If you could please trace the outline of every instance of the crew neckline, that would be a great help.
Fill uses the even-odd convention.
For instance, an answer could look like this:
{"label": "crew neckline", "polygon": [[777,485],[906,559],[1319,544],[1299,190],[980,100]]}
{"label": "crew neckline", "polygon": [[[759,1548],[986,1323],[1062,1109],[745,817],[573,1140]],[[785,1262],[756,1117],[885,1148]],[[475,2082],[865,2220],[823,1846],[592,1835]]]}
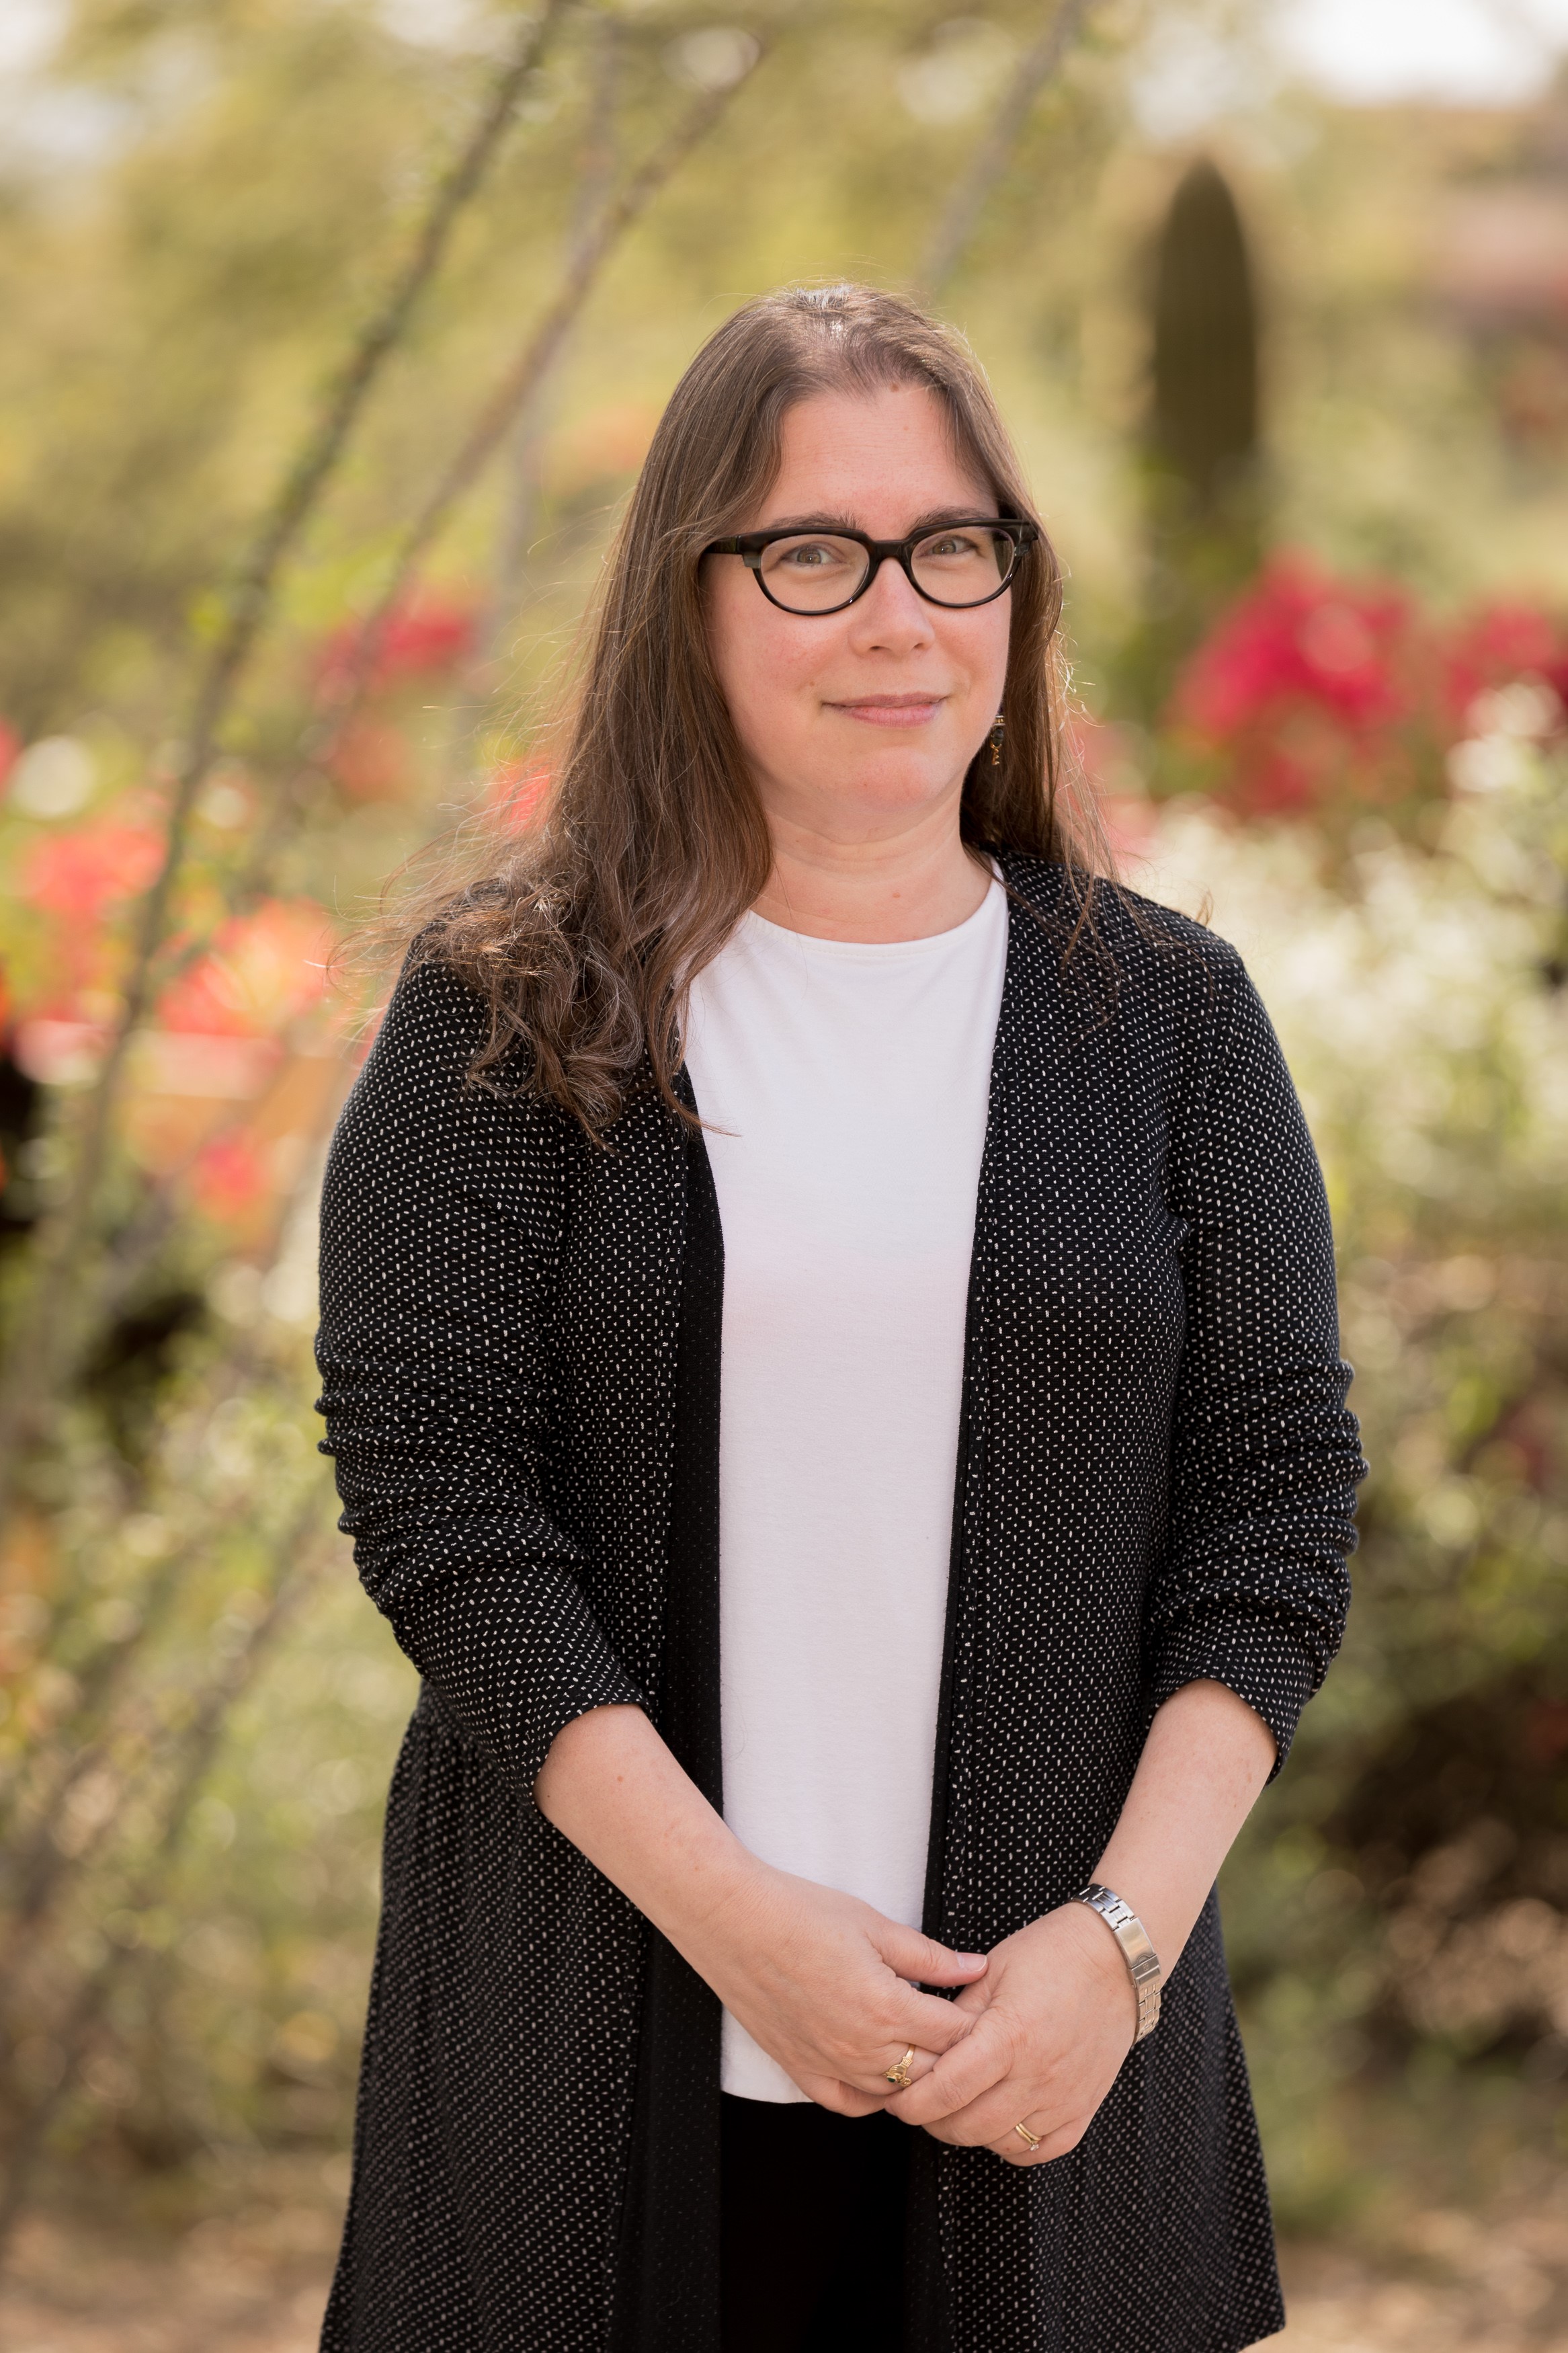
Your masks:
{"label": "crew neckline", "polygon": [[957,925],[938,933],[903,941],[868,942],[828,939],[776,923],[749,909],[742,919],[741,929],[763,944],[773,944],[818,954],[829,960],[847,962],[882,962],[941,953],[961,943],[993,915],[994,900],[1005,896],[999,877],[994,870],[990,887],[975,910]]}

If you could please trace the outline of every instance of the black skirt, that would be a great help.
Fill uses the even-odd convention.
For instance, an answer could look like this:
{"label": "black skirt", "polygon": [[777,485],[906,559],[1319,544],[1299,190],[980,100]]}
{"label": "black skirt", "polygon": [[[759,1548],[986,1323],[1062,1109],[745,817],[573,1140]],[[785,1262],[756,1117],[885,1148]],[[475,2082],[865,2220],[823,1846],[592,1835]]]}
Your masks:
{"label": "black skirt", "polygon": [[810,2104],[776,2104],[724,2095],[721,2105],[722,2353],[906,2353],[905,2285],[919,2263],[907,2240],[914,2224],[909,2195],[912,2131],[886,2114],[851,2119]]}

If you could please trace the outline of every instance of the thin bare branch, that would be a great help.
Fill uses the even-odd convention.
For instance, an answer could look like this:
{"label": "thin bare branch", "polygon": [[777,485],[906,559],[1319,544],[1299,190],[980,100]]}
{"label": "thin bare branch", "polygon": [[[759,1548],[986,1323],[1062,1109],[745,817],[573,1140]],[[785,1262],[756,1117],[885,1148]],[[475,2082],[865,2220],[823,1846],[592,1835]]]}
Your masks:
{"label": "thin bare branch", "polygon": [[1091,0],[1059,0],[1055,13],[1011,74],[1005,95],[967,169],[952,194],[928,247],[921,274],[922,286],[932,295],[942,291],[971,242],[987,202],[1012,159],[1036,100],[1056,74],[1079,33]]}
{"label": "thin bare branch", "polygon": [[[240,1651],[210,1683],[184,1736],[182,1757],[155,1847],[135,1880],[123,1908],[139,1913],[153,1905],[177,1856],[196,1800],[219,1750],[233,1706],[255,1678],[266,1654],[307,1594],[326,1555],[324,1550],[300,1564],[299,1552],[320,1512],[320,1498],[312,1496],[274,1549],[274,1583],[267,1608]],[[112,1945],[78,1989],[58,2034],[63,2062],[55,2083],[43,2092],[21,2122],[10,2152],[5,2186],[0,2194],[0,2261],[26,2205],[53,2125],[75,2086],[109,1998],[132,1955],[124,1948]]]}
{"label": "thin bare branch", "polygon": [[549,368],[614,249],[684,160],[712,127],[761,60],[762,51],[735,81],[699,97],[681,123],[604,206],[574,248],[555,296],[526,343],[494,387],[460,447],[405,534],[394,558],[382,595],[362,630],[346,687],[344,723],[357,708],[374,674],[389,625],[453,510],[501,444]]}
{"label": "thin bare branch", "polygon": [[[86,1852],[66,1858],[55,1835],[73,1791],[101,1761],[112,1741],[108,1719],[118,1691],[141,1651],[161,1629],[163,1614],[198,1563],[207,1538],[199,1533],[158,1566],[141,1598],[140,1622],[132,1636],[105,1643],[79,1679],[83,1687],[71,1720],[86,1736],[74,1754],[63,1759],[54,1785],[37,1806],[32,1830],[21,1838],[0,1800],[0,1837],[6,1850],[9,1878],[16,1891],[12,1905],[11,1936],[30,1932],[55,1900],[60,1887],[87,1859]],[[218,1416],[256,1377],[264,1356],[258,1327],[247,1322],[206,1374],[202,1411],[177,1430],[173,1461],[163,1462],[161,1483],[176,1485],[190,1475]],[[258,1271],[263,1278],[276,1268],[310,1188],[317,1181],[321,1155],[353,1073],[346,1058],[337,1085],[322,1090],[292,1177],[278,1200]],[[176,1209],[174,1171],[151,1188],[134,1264],[113,1270],[117,1288],[143,1270]],[[79,1609],[80,1594],[68,1592],[57,1603],[56,1624]],[[292,1371],[282,1377],[282,1387],[293,1390]]]}
{"label": "thin bare branch", "polygon": [[[503,634],[520,602],[540,504],[544,384],[541,378],[521,409],[509,434],[510,477],[489,588],[476,634],[476,671],[497,659]],[[617,110],[622,74],[625,26],[621,19],[607,14],[600,20],[590,103],[573,205],[572,240],[574,246],[587,231],[612,192],[620,167]]]}

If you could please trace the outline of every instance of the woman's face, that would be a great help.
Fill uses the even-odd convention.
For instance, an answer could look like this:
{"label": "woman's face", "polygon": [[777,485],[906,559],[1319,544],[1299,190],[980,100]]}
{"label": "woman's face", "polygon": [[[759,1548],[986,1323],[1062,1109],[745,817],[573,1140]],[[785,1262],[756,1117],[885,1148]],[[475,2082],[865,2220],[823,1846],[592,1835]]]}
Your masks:
{"label": "woman's face", "polygon": [[[971,609],[945,609],[922,599],[897,562],[884,562],[866,595],[842,611],[796,616],[774,607],[740,557],[708,558],[705,588],[712,660],[771,826],[848,842],[889,836],[931,819],[945,802],[956,811],[965,772],[999,712],[1006,668],[1011,594]],[[826,393],[799,403],[784,417],[780,470],[760,508],[741,528],[847,525],[889,541],[950,518],[996,513],[995,496],[955,456],[938,396],[921,385],[863,395]]]}

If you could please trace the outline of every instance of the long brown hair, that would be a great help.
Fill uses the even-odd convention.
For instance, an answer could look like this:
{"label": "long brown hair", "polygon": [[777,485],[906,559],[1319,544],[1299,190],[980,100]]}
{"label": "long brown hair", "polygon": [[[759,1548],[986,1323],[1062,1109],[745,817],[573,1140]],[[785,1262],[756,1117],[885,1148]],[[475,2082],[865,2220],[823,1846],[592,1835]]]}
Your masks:
{"label": "long brown hair", "polygon": [[[704,546],[751,523],[777,471],[783,419],[794,404],[823,391],[925,385],[943,402],[957,452],[990,487],[1003,514],[1036,521],[1016,453],[980,367],[963,342],[902,298],[857,284],[785,290],[747,303],[717,331],[691,362],[668,403],[606,564],[582,685],[556,775],[533,818],[464,886],[425,892],[414,912],[414,958],[448,965],[489,1006],[491,1028],[473,1075],[492,1081],[518,1048],[531,1088],[555,1100],[599,1138],[639,1080],[674,1106],[684,993],[763,888],[773,860],[768,829],[710,659],[698,577]],[[1060,568],[1043,531],[1014,579],[1000,764],[983,747],[964,781],[961,821],[966,845],[1022,851],[1067,868],[1079,917],[1089,915],[1095,875],[1108,871],[1103,841],[1088,795],[1065,789],[1060,728]]]}

